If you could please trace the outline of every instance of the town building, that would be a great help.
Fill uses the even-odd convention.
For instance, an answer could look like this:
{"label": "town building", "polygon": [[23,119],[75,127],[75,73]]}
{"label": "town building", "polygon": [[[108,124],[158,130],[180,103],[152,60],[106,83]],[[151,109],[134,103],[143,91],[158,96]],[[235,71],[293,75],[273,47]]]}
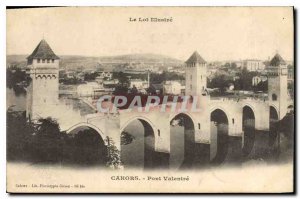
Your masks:
{"label": "town building", "polygon": [[147,89],[149,86],[149,82],[145,80],[137,79],[132,79],[130,80],[130,84],[129,88],[131,88],[135,87],[139,90]]}
{"label": "town building", "polygon": [[166,94],[180,95],[182,94],[184,89],[185,89],[185,85],[184,87],[179,81],[165,81],[163,85],[163,93]]}
{"label": "town building", "polygon": [[264,70],[265,68],[265,63],[264,65],[263,61],[254,59],[247,59],[249,60],[244,60],[243,63],[243,68],[246,68],[247,70],[252,72]]}

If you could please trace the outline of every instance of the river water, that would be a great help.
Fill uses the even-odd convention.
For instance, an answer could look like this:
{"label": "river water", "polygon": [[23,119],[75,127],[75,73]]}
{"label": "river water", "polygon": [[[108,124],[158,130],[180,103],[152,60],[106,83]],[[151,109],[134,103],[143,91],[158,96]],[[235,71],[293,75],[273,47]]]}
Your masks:
{"label": "river water", "polygon": [[[142,169],[144,165],[144,151],[145,147],[144,140],[144,128],[141,122],[137,120],[135,120],[128,125],[124,130],[126,132],[130,134],[134,137],[133,141],[129,144],[123,145],[121,147],[121,159],[125,167],[131,167],[137,169]],[[178,169],[182,165],[184,158],[185,160],[184,153],[185,148],[184,131],[184,127],[177,125],[175,126],[170,126],[171,133],[170,136],[170,152],[169,167],[172,169]],[[211,136],[210,155],[211,159],[216,156],[217,148],[217,128],[215,123],[211,122]]]}
{"label": "river water", "polygon": [[[25,111],[26,109],[26,93],[23,93],[16,95],[15,91],[12,89],[6,88],[6,109],[11,108],[14,110],[19,111]],[[80,99],[71,97],[67,95],[60,95],[59,101],[67,106],[70,105],[72,106],[74,110],[78,110],[80,111],[80,115],[85,115],[95,113],[94,109],[93,109],[88,105],[81,100]]]}

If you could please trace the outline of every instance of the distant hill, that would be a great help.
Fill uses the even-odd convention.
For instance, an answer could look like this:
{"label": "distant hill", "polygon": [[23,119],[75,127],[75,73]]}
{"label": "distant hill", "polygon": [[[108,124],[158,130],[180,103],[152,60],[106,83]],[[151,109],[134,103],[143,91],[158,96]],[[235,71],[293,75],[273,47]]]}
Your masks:
{"label": "distant hill", "polygon": [[[60,56],[61,60],[61,62],[60,66],[63,67],[67,66],[69,68],[78,67],[82,66],[85,68],[92,68],[99,64],[103,65],[108,64],[115,64],[138,63],[143,63],[147,64],[147,63],[167,65],[178,65],[183,64],[183,61],[176,59],[173,58],[168,56],[156,54],[127,54],[129,55],[107,56],[96,57],[80,56],[76,56],[68,55]],[[11,64],[16,65],[22,67],[26,65],[26,57],[29,55],[7,55],[7,64]]]}
{"label": "distant hill", "polygon": [[152,54],[148,53],[150,54],[130,54],[126,55],[112,56],[100,57],[101,61],[106,62],[112,61],[126,62],[124,63],[135,62],[154,63],[173,63],[178,64],[183,63],[183,61],[176,59],[173,58],[168,56],[156,54]]}

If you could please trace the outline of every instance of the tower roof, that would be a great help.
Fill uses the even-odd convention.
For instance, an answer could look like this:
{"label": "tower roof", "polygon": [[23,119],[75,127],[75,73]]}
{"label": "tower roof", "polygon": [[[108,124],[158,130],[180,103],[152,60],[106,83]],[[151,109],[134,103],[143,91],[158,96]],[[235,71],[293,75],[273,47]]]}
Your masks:
{"label": "tower roof", "polygon": [[186,62],[187,64],[192,63],[198,63],[203,64],[207,62],[200,56],[200,54],[196,51],[195,51]]}
{"label": "tower roof", "polygon": [[278,66],[282,64],[282,65],[286,64],[286,63],[281,56],[277,53],[271,60],[270,63],[271,66]]}
{"label": "tower roof", "polygon": [[59,58],[52,50],[48,43],[44,40],[44,39],[40,41],[40,42],[30,56],[27,57],[28,60],[37,59],[59,59]]}

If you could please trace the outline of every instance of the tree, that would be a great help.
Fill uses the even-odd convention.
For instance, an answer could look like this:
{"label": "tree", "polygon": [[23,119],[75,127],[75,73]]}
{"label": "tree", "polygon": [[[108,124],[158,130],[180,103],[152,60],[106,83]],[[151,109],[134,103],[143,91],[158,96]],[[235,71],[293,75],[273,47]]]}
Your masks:
{"label": "tree", "polygon": [[27,74],[26,76],[26,72],[21,70],[20,68],[13,66],[15,67],[7,68],[6,73],[6,86],[11,89],[12,88],[15,92],[17,96],[21,94],[25,94],[26,92],[25,87],[29,86],[30,78]]}
{"label": "tree", "polygon": [[28,160],[29,156],[30,143],[33,132],[33,128],[26,121],[26,119],[25,112],[9,112],[8,110],[7,115],[7,121],[6,125],[7,131],[7,141],[6,139],[7,147],[7,160]]}
{"label": "tree", "polygon": [[34,134],[31,145],[31,150],[32,148],[31,154],[34,161],[43,162],[54,162],[61,161],[62,159],[62,151],[63,145],[62,134],[61,134],[59,125],[56,120],[50,117],[46,118],[40,118],[34,125],[33,123],[34,129]]}
{"label": "tree", "polygon": [[93,129],[89,128],[89,129],[80,130],[80,131],[76,133],[76,132],[71,136],[69,138],[66,148],[67,152],[65,155],[67,160],[68,160],[72,163],[83,165],[105,165],[107,156],[106,158],[107,151],[106,147],[102,138],[98,133],[98,132]]}
{"label": "tree", "polygon": [[268,81],[263,81],[259,82],[255,87],[254,85],[254,90],[256,91],[260,91],[267,92],[268,90]]}
{"label": "tree", "polygon": [[227,86],[228,88],[229,83],[232,83],[232,81],[229,76],[228,76],[224,74],[221,74],[216,76],[209,82],[208,83],[208,87],[211,88],[218,88],[220,89],[220,93],[222,93],[223,94],[226,90]]}
{"label": "tree", "polygon": [[292,99],[294,99],[294,82],[288,82],[288,91]]}
{"label": "tree", "polygon": [[150,76],[150,82],[152,83],[159,84],[165,81],[170,80],[184,80],[184,76],[176,73],[174,72],[170,72],[164,71],[164,72],[160,74],[156,73],[151,73]]}
{"label": "tree", "polygon": [[122,95],[128,93],[128,91],[130,83],[129,78],[122,72],[116,72],[118,73],[113,73],[113,79],[118,79],[118,84],[115,88],[114,93],[116,95],[120,94]]}
{"label": "tree", "polygon": [[98,75],[95,71],[94,73],[85,73],[84,76],[84,81],[94,81],[95,79]]}
{"label": "tree", "polygon": [[119,83],[119,85],[123,86],[121,87],[126,87],[128,88],[130,84],[129,78],[122,72],[116,72],[118,73],[113,73],[113,74],[112,78],[114,79],[118,79]]}
{"label": "tree", "polygon": [[253,77],[259,74],[256,72],[250,72],[246,69],[248,68],[243,68],[239,74],[238,75],[239,79],[234,82],[235,89],[236,88],[243,90],[247,90],[248,91],[253,90],[252,81]]}
{"label": "tree", "polygon": [[118,169],[123,167],[122,164],[120,154],[120,152],[115,145],[115,144],[111,138],[109,137],[107,137],[107,143],[108,141],[107,149],[108,153],[107,154],[107,166],[114,169]]}

